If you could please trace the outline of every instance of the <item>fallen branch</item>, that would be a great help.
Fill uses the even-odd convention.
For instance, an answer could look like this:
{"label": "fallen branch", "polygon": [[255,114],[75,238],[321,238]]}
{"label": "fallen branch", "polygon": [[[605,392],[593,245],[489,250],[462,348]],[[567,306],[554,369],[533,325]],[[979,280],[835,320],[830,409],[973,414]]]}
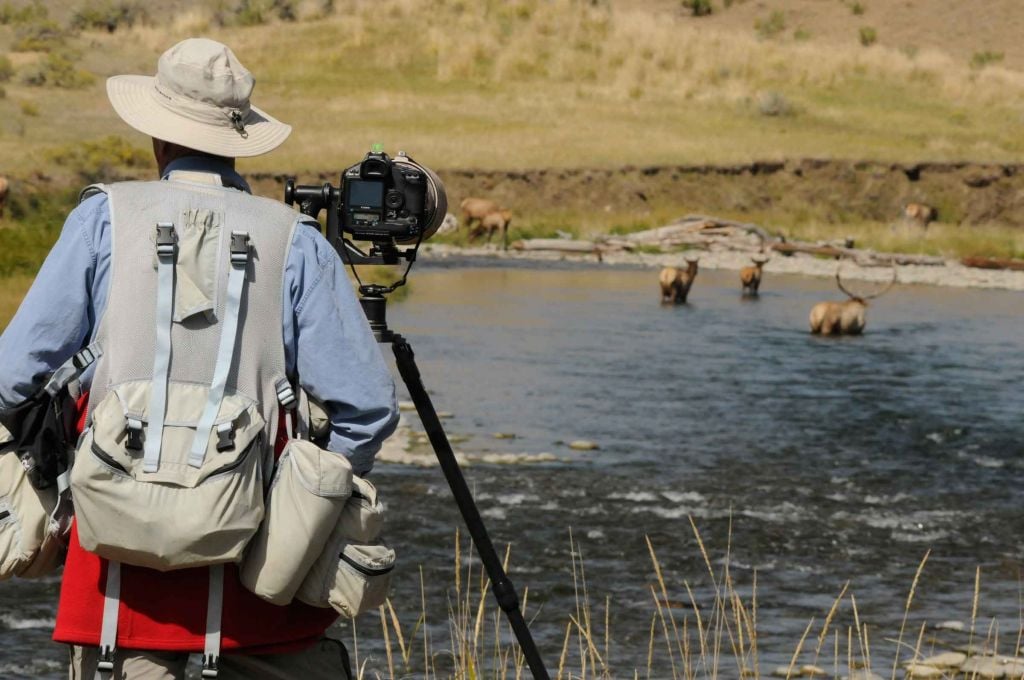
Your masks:
{"label": "fallen branch", "polygon": [[966,257],[961,260],[961,264],[967,267],[998,270],[1003,270],[1024,271],[1024,260],[996,258],[972,257]]}

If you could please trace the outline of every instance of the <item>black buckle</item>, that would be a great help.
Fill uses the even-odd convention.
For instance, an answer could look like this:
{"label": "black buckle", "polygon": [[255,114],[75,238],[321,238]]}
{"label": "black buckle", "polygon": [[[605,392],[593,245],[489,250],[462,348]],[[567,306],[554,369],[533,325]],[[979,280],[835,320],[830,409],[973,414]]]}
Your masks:
{"label": "black buckle", "polygon": [[205,655],[204,653],[201,677],[206,678],[217,678],[219,673],[218,664],[218,657],[214,655]]}
{"label": "black buckle", "polygon": [[81,350],[73,356],[72,361],[76,369],[81,370],[92,364],[95,360],[95,354],[87,347]]}
{"label": "black buckle", "polygon": [[100,648],[99,660],[97,666],[97,671],[102,674],[112,674],[114,670],[114,651],[112,647],[102,646]]}
{"label": "black buckle", "polygon": [[143,432],[142,428],[131,427],[130,423],[126,429],[127,435],[125,445],[126,450],[139,451],[143,450]]}
{"label": "black buckle", "polygon": [[296,399],[294,389],[288,380],[280,380],[276,386],[277,397],[281,406],[287,410],[292,410],[296,404]]}
{"label": "black buckle", "polygon": [[234,264],[247,264],[250,252],[250,238],[248,232],[233,231],[231,235],[231,244],[230,248],[231,256],[231,262]]}
{"label": "black buckle", "polygon": [[220,452],[231,450],[235,448],[235,429],[233,425],[229,428],[218,428],[217,432],[218,436],[217,451]]}
{"label": "black buckle", "polygon": [[158,256],[167,256],[175,254],[177,247],[177,236],[173,223],[167,222],[160,222],[156,224],[157,234],[156,243]]}

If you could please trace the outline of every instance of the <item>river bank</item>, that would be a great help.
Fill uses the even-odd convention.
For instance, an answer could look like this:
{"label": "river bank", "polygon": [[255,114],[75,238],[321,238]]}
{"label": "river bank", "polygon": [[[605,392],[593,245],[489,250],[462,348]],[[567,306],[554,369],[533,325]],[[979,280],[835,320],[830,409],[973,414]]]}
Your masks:
{"label": "river bank", "polygon": [[[618,252],[604,253],[599,260],[595,255],[540,251],[502,250],[494,246],[459,247],[447,244],[424,244],[422,258],[426,262],[466,258],[482,261],[524,261],[547,262],[569,261],[601,267],[610,266],[628,266],[654,268],[666,266],[685,266],[684,253],[655,254],[634,252]],[[999,289],[1019,291],[1024,290],[1024,272],[1004,270],[992,270],[967,267],[950,258],[943,266],[909,264],[896,266],[898,283],[968,288]],[[770,284],[771,273],[795,274],[833,278],[839,265],[836,260],[798,253],[786,256],[775,254],[764,267],[766,288]],[[700,256],[699,267],[706,269],[738,270],[751,264],[750,258],[753,252],[721,251],[693,251]],[[842,275],[844,279],[883,283],[889,281],[892,273],[890,267],[864,266],[850,260],[842,260]]]}

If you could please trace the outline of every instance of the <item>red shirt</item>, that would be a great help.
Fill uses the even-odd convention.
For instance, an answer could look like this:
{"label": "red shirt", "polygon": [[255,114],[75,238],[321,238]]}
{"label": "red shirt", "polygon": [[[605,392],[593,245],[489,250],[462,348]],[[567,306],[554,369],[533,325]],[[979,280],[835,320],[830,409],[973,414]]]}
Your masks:
{"label": "red shirt", "polygon": [[[209,571],[206,567],[164,572],[122,564],[121,602],[119,611],[117,645],[127,649],[200,652],[204,649]],[[296,601],[286,606],[272,605],[241,586],[236,564],[225,567],[222,630],[222,650],[242,650],[246,653],[282,653],[303,649],[320,638],[338,616],[334,609],[313,607]],[[99,646],[104,600],[106,561],[80,547],[76,529],[73,525],[62,582],[54,639],[58,642],[88,646]],[[276,451],[282,451],[285,434],[282,425]]]}

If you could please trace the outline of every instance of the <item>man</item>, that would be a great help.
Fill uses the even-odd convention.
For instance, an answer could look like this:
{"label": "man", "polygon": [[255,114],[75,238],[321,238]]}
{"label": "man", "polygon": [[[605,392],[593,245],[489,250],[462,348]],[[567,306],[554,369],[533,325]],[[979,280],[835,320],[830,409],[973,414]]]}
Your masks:
{"label": "man", "polygon": [[[275,231],[264,230],[263,244],[256,243],[238,336],[247,334],[246,312],[255,319],[259,292],[268,290],[266,262],[281,258],[283,273],[274,289],[280,301],[280,324],[287,378],[324,406],[332,423],[328,448],[348,458],[356,475],[366,475],[380,446],[397,424],[394,383],[337,257],[314,223],[295,213],[293,231],[280,256],[270,251]],[[153,148],[162,181],[148,183],[157,202],[173,184],[197,196],[227,194],[225,205],[251,206],[281,215],[267,200],[249,196],[249,186],[234,170],[234,158],[265,154],[283,142],[292,129],[249,103],[255,80],[225,45],[206,39],[188,39],[161,55],[156,76],[116,76],[107,81],[108,98],[123,121],[153,138]],[[129,265],[155,281],[160,268],[152,251],[126,265],[129,229],[145,229],[148,241],[159,241],[151,224],[129,224],[130,209],[111,202],[119,193],[99,191],[86,198],[72,213],[19,310],[0,340],[0,414],[32,395],[45,377],[93,339],[112,338],[106,352],[131,352],[136,345],[153,344],[153,332],[112,327],[116,322],[129,326],[136,310],[114,309],[131,293],[116,276]],[[220,679],[263,678],[304,679],[351,677],[345,647],[323,636],[336,617],[334,611],[297,603],[281,607],[264,602],[241,586],[235,564],[224,567],[219,670]],[[162,572],[126,564],[120,568],[120,605],[114,612],[113,678],[183,678],[189,652],[203,652],[207,634],[208,568],[188,568]],[[109,587],[110,564],[82,548],[73,528],[64,572],[54,640],[71,645],[70,677],[92,679],[97,673],[104,616],[104,581]],[[223,313],[227,273],[219,281],[200,265],[191,282],[178,261],[175,315],[187,297],[203,314],[175,321],[173,333],[182,334]],[[112,382],[109,371],[89,369],[82,378],[83,389],[104,392]],[[169,363],[211,365],[215,357],[174,352]]]}

